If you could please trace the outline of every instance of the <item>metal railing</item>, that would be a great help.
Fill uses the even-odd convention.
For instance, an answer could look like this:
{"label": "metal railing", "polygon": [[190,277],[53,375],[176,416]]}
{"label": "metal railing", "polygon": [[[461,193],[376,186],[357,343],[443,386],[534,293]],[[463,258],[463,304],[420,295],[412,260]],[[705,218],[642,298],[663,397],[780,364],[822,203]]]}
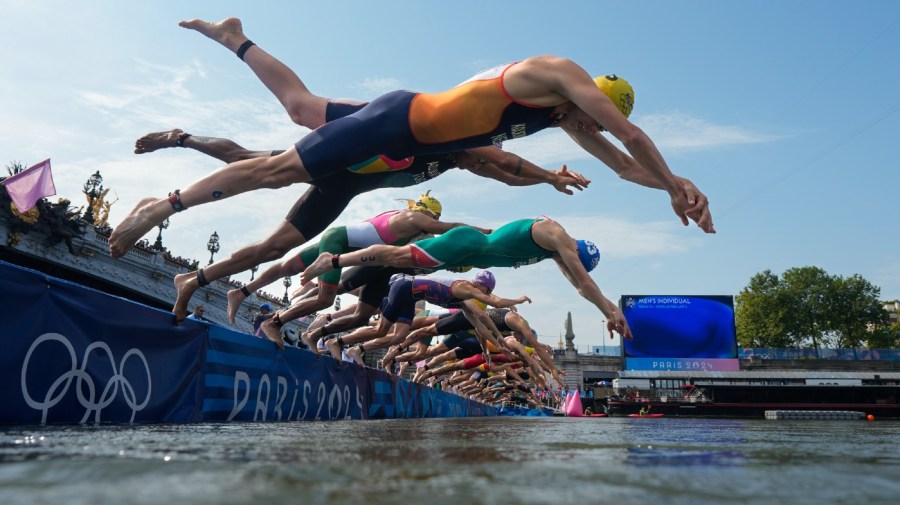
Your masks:
{"label": "metal railing", "polygon": [[839,348],[825,349],[764,348],[763,348],[738,348],[738,359],[755,359],[786,360],[809,359],[855,361],[900,361],[900,349]]}

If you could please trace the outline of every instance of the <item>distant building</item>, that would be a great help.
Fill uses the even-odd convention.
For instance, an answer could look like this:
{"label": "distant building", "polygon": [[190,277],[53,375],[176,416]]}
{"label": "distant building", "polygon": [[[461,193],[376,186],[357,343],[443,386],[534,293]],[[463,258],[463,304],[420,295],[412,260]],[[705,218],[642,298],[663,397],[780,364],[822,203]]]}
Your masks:
{"label": "distant building", "polygon": [[598,346],[594,345],[596,346],[591,346],[591,354],[597,356],[621,356],[621,346],[615,345],[608,345]]}
{"label": "distant building", "polygon": [[883,308],[888,312],[889,316],[890,324],[896,324],[898,321],[898,314],[900,314],[900,301],[895,300],[888,302],[883,302]]}

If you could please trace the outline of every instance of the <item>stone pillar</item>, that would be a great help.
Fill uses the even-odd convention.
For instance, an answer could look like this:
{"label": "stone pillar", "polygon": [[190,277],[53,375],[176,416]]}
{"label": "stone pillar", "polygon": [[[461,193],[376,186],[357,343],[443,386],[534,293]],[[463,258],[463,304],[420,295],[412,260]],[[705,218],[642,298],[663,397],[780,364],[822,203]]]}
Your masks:
{"label": "stone pillar", "polygon": [[568,312],[565,324],[566,330],[565,338],[566,342],[566,353],[572,352],[577,354],[574,344],[574,339],[575,337],[572,326],[572,319],[571,312]]}

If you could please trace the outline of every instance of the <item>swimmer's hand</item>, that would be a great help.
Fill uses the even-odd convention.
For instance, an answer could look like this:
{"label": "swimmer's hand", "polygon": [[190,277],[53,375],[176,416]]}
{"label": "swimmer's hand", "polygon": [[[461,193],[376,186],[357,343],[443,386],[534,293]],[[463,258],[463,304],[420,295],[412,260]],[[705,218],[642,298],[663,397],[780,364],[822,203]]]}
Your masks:
{"label": "swimmer's hand", "polygon": [[633,335],[624,316],[621,311],[617,311],[610,317],[608,317],[607,324],[607,328],[610,333],[610,338],[612,338],[612,333],[615,332],[620,334],[624,338],[631,340],[633,340]]}
{"label": "swimmer's hand", "polygon": [[568,170],[567,165],[564,164],[563,166],[557,173],[563,176],[569,177],[575,179],[581,187],[587,187],[591,182],[591,181],[578,172]]}
{"label": "swimmer's hand", "polygon": [[581,191],[592,182],[579,173],[568,171],[567,166],[563,165],[562,169],[555,171],[550,171],[552,178],[551,183],[557,191],[570,195],[575,193],[569,188],[570,186]]}
{"label": "swimmer's hand", "polygon": [[708,198],[694,185],[692,181],[682,177],[677,177],[681,183],[687,198],[688,204],[692,206],[686,210],[687,217],[694,221],[705,233],[716,233],[713,223],[712,216],[710,211]]}
{"label": "swimmer's hand", "polygon": [[517,308],[514,306],[523,303],[532,303],[532,301],[528,296],[523,296],[513,300],[509,300],[510,304],[506,308],[513,312],[517,312]]}

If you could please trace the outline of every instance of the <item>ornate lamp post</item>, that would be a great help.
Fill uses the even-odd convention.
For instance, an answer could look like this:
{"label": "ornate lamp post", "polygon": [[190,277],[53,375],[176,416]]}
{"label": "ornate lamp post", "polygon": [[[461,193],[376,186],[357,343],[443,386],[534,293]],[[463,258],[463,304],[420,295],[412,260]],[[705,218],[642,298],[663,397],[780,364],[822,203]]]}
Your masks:
{"label": "ornate lamp post", "polygon": [[159,228],[159,232],[153,247],[156,251],[160,251],[163,249],[162,242],[161,234],[163,229],[167,229],[170,223],[169,219],[167,217],[163,222],[156,226]]}
{"label": "ornate lamp post", "polygon": [[603,354],[605,357],[606,353],[606,330],[605,332],[606,325],[606,320],[602,320],[601,323],[601,340],[603,344]]}
{"label": "ornate lamp post", "polygon": [[98,170],[86,181],[83,187],[83,192],[88,198],[88,205],[84,215],[84,220],[92,224],[95,224],[95,217],[93,214],[93,210],[94,200],[100,196],[104,190],[102,185],[103,179]]}
{"label": "ornate lamp post", "polygon": [[260,266],[256,265],[252,267],[251,268],[251,277],[250,281],[252,282],[254,280],[255,274],[258,271],[259,267]]}
{"label": "ornate lamp post", "polygon": [[288,304],[290,300],[288,294],[288,290],[291,285],[292,285],[292,281],[290,276],[287,276],[283,278],[283,283],[285,287],[285,292],[284,296],[282,300],[282,303],[286,305]]}
{"label": "ornate lamp post", "polygon": [[210,237],[207,246],[208,252],[209,250],[211,254],[210,259],[208,264],[213,264],[213,258],[214,254],[220,250],[219,239],[218,233],[214,231],[214,232]]}

